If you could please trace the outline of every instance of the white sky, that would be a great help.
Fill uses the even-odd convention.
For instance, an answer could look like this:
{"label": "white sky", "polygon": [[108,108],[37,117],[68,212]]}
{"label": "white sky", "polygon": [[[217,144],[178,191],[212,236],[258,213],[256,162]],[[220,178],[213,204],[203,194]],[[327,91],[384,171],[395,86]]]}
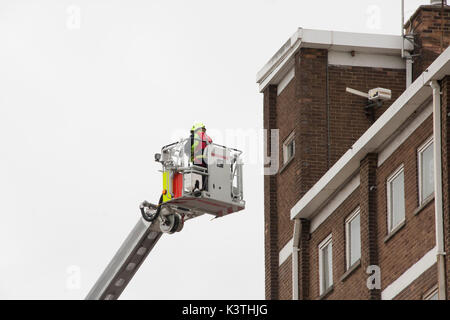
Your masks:
{"label": "white sky", "polygon": [[[225,140],[226,132],[236,132],[240,129],[259,134],[262,127],[262,97],[255,82],[256,73],[295,31],[297,27],[332,30],[400,34],[400,0],[296,1],[269,0],[239,1],[202,1],[72,0],[34,1],[2,0],[0,4],[0,244],[0,299],[83,299],[139,218],[138,204],[145,199],[156,202],[161,191],[160,166],[153,161],[153,154],[188,130],[196,119],[204,122],[215,142],[243,149],[249,158],[245,167],[244,188],[247,207],[245,211],[212,221],[206,216],[187,222],[182,233],[172,235],[164,235],[122,295],[122,299],[264,299],[264,247],[262,154],[260,141]],[[426,0],[406,0],[406,18],[421,4],[427,4]]]}

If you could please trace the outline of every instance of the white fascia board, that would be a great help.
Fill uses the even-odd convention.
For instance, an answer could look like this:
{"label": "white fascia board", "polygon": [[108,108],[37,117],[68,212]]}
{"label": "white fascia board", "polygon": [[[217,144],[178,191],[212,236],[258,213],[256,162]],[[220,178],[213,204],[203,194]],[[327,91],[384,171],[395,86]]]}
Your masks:
{"label": "white fascia board", "polygon": [[325,48],[329,48],[333,43],[333,32],[331,31],[322,30],[300,29],[299,32],[303,44],[302,47]]}
{"label": "white fascia board", "polygon": [[281,93],[288,85],[295,76],[295,66],[292,66],[290,70],[284,76],[279,82],[277,88],[277,95],[280,95]]}
{"label": "white fascia board", "polygon": [[261,88],[264,82],[267,86],[267,81],[265,81],[269,76],[277,74],[280,69],[279,65],[291,58],[291,57],[299,47],[301,28],[299,28],[286,42],[275,54],[264,66],[257,74],[256,82],[260,84],[261,91],[265,88]]}
{"label": "white fascia board", "polygon": [[403,123],[407,120],[416,109],[421,106],[432,93],[432,91],[428,84],[431,80],[441,80],[445,75],[450,74],[450,46],[435,60],[425,72],[421,74],[385,112],[380,117],[324,175],[317,182],[294,206],[291,210],[291,219],[300,218],[310,218],[333,194],[337,190],[359,169],[360,162],[368,153],[376,151],[399,127]]}
{"label": "white fascia board", "polygon": [[263,92],[266,87],[270,84],[279,84],[279,83],[291,69],[295,67],[294,55],[301,46],[301,40],[299,40],[290,48],[288,56],[283,59],[279,61],[271,68],[269,74],[265,75],[264,80],[258,81],[259,85],[259,92]]}

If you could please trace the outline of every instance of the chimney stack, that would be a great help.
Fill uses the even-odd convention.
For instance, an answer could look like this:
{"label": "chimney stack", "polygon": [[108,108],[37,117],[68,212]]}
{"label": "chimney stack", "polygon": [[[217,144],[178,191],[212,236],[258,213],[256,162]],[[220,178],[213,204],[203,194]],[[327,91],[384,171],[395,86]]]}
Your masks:
{"label": "chimney stack", "polygon": [[424,71],[425,71],[432,62],[450,45],[450,6],[447,5],[445,0],[443,6],[441,0],[430,0],[430,4],[420,6],[405,24],[406,34],[414,35],[415,47],[412,53],[414,57],[413,70],[413,81]]}

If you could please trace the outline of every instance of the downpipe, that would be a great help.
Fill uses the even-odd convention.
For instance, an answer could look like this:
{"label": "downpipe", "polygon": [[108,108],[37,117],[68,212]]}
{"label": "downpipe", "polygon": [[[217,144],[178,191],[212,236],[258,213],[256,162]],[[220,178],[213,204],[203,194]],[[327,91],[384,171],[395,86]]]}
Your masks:
{"label": "downpipe", "polygon": [[294,219],[293,245],[292,252],[292,291],[293,289],[292,296],[292,300],[299,300],[299,277],[298,279],[299,269],[298,261],[299,255],[299,242],[301,230],[300,225],[300,219]]}
{"label": "downpipe", "polygon": [[434,172],[435,202],[435,223],[436,235],[437,257],[438,279],[438,300],[446,300],[445,260],[444,241],[443,205],[442,192],[442,157],[441,122],[441,88],[437,81],[434,80],[429,83],[433,91],[433,120]]}
{"label": "downpipe", "polygon": [[405,40],[404,19],[404,0],[402,0],[401,3],[401,35],[402,39],[401,58],[405,59],[406,67],[406,88],[407,88],[411,85],[412,81],[412,67],[413,61],[410,53],[405,50]]}

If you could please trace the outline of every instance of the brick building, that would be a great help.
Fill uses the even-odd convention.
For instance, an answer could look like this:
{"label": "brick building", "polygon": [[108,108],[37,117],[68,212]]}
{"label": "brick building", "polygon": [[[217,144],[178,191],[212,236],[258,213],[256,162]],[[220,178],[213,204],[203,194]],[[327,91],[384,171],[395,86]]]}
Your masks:
{"label": "brick building", "polygon": [[[450,6],[426,5],[418,8],[405,25],[406,39],[402,36],[366,34],[299,29],[258,73],[257,80],[264,95],[264,129],[278,129],[279,140],[268,134],[267,149],[275,173],[264,177],[265,233],[265,286],[267,299],[423,299],[448,298],[450,294],[449,257],[444,254],[450,245],[449,213],[450,209],[450,47]],[[378,87],[391,89],[392,98],[378,106],[369,105],[367,98],[346,92],[347,87],[365,92]]]}

